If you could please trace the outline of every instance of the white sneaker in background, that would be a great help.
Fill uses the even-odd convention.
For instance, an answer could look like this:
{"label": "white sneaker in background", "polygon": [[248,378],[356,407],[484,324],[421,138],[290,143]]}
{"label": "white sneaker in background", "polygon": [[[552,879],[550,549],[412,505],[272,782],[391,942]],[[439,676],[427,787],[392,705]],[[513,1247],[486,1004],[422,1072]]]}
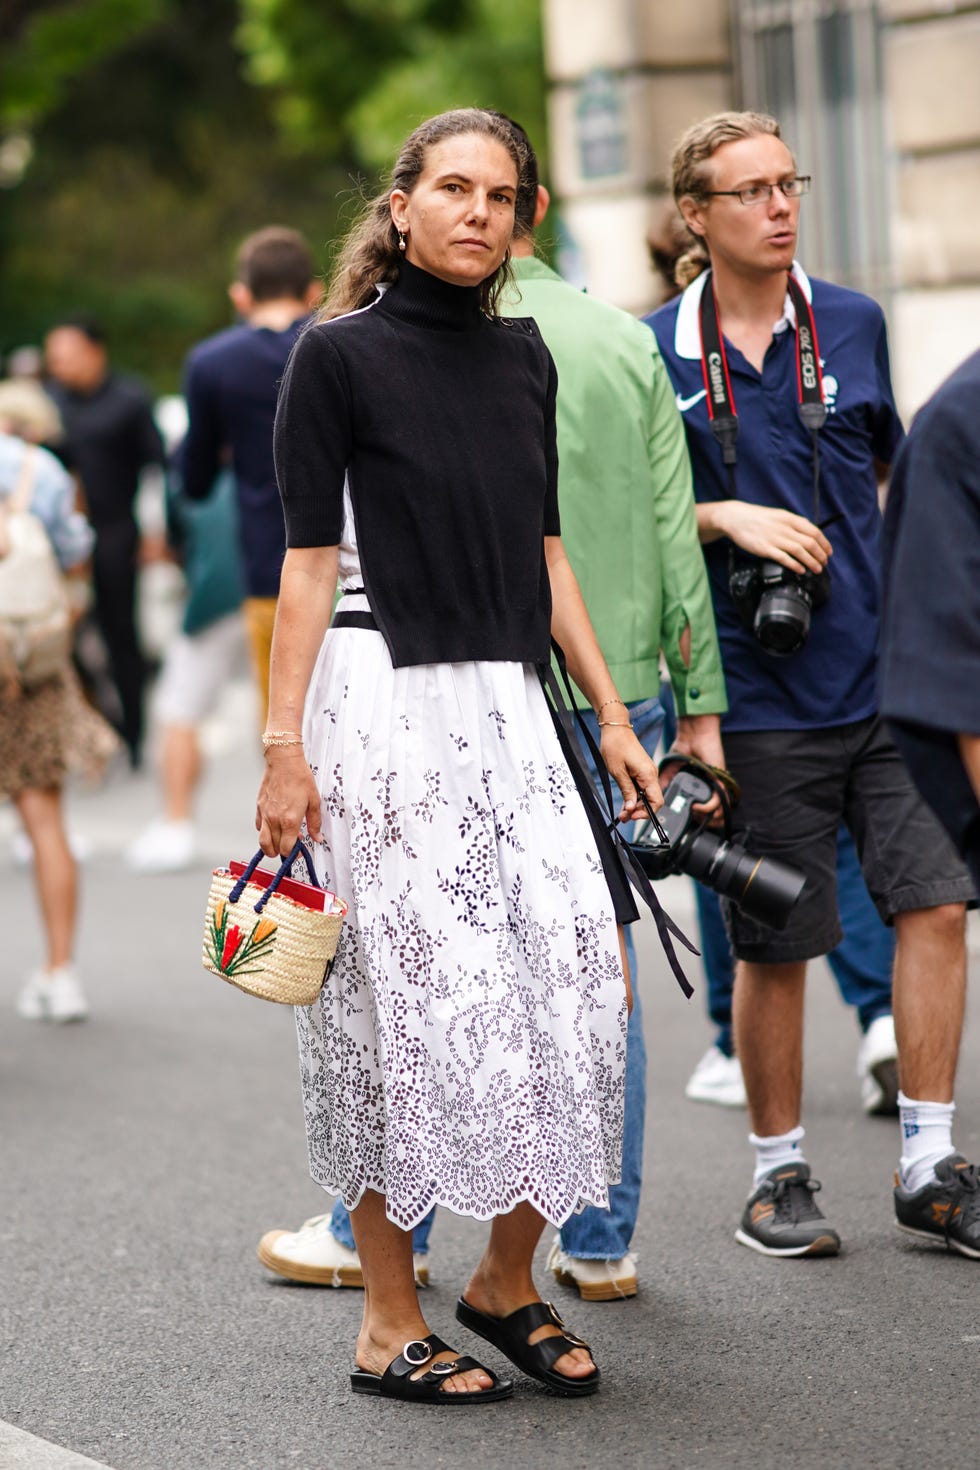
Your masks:
{"label": "white sneaker in background", "polygon": [[[18,829],[13,835],[11,842],[11,851],[16,867],[27,868],[33,866],[34,856],[33,847],[27,833],[22,829]],[[69,848],[77,863],[83,863],[91,856],[92,844],[88,838],[70,829],[67,834]]]}
{"label": "white sneaker in background", "polygon": [[562,1251],[560,1236],[556,1236],[547,1259],[547,1268],[551,1270],[558,1283],[576,1287],[582,1299],[588,1301],[607,1301],[627,1298],[637,1295],[638,1286],[635,1257],[631,1251],[619,1259],[594,1259],[573,1257]]}
{"label": "white sneaker in background", "polygon": [[717,1046],[712,1046],[700,1059],[685,1088],[685,1096],[690,1100],[699,1101],[732,1108],[745,1108],[747,1101],[741,1066],[737,1057],[727,1057]]}
{"label": "white sneaker in background", "polygon": [[31,976],[19,995],[16,1008],[18,1015],[27,1020],[48,1020],[60,1023],[86,1019],[88,1012],[88,1006],[77,975],[72,965],[65,965],[50,972],[40,971]]}
{"label": "white sneaker in background", "polygon": [[[322,1286],[364,1288],[361,1264],[357,1252],[343,1245],[331,1232],[329,1213],[309,1218],[297,1231],[272,1230],[263,1235],[258,1246],[258,1259],[270,1270],[290,1280]],[[416,1286],[428,1286],[429,1274],[426,1255],[415,1254],[413,1258]]]}
{"label": "white sneaker in background", "polygon": [[193,859],[195,838],[193,824],[190,820],[176,821],[158,820],[151,824],[131,845],[124,854],[125,864],[134,872],[150,874],[180,871],[188,867]]}
{"label": "white sneaker in background", "polygon": [[47,1003],[49,987],[39,971],[31,976],[20,991],[16,1004],[16,1012],[22,1019],[34,1021],[47,1019]]}
{"label": "white sneaker in background", "polygon": [[898,1116],[898,1054],[893,1015],[884,1015],[873,1020],[864,1036],[858,1053],[857,1072],[860,1080],[862,1105],[866,1113],[881,1116]]}

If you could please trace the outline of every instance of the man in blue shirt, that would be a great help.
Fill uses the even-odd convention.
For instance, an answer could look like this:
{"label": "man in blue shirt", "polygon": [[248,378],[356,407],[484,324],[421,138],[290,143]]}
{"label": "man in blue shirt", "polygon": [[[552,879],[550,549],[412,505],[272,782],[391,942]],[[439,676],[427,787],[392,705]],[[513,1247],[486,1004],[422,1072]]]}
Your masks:
{"label": "man in blue shirt", "polygon": [[[891,392],[884,319],[869,298],[807,277],[794,261],[801,197],[807,188],[773,118],[729,112],[689,128],[673,156],[674,195],[697,248],[677,264],[684,294],[650,317],[685,421],[730,705],[722,726],[727,759],[742,788],[735,829],[752,851],[785,859],[806,873],[806,887],[783,932],[767,930],[730,905],[726,916],[736,957],[735,1030],[748,1096],[756,1158],[753,1186],[735,1238],[766,1255],[836,1254],[841,1239],[813,1202],[817,1187],[801,1151],[802,1033],[806,963],[840,942],[835,880],[836,835],[842,819],[855,836],[869,890],[883,918],[896,926],[894,1012],[899,1046],[903,1148],[894,1208],[903,1228],[980,1258],[980,1196],[974,1172],[952,1148],[953,1090],[965,995],[965,908],[973,887],[948,840],[918,796],[876,713],[875,675],[880,518],[876,485],[903,437]],[[802,625],[801,576],[816,593],[806,641],[782,658],[771,650],[787,610]],[[764,604],[758,580],[740,611],[730,587],[732,573],[771,574],[785,582]]]}
{"label": "man in blue shirt", "polygon": [[885,517],[884,584],[880,681],[882,710],[918,789],[942,821],[980,888],[980,578],[977,573],[980,542],[980,352],[973,353],[946,381],[920,412],[896,464]]}
{"label": "man in blue shirt", "polygon": [[264,726],[271,641],[286,534],[273,461],[272,437],[279,383],[293,345],[321,295],[309,246],[298,232],[270,226],[246,238],[238,252],[236,279],[228,292],[242,323],[202,341],[189,355],[184,375],[189,421],[181,462],[184,492],[189,499],[206,499],[229,457],[236,481],[245,600],[243,607]]}

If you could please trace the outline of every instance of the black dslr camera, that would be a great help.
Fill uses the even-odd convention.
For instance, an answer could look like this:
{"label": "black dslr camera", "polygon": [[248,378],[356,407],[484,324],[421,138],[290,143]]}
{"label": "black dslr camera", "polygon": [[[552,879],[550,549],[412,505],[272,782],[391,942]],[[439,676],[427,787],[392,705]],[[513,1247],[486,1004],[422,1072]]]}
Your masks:
{"label": "black dslr camera", "polygon": [[[682,871],[738,905],[750,918],[775,929],[783,929],[806,881],[799,871],[775,859],[755,856],[730,837],[730,809],[733,791],[737,800],[737,786],[729,775],[724,783],[712,768],[693,760],[686,760],[664,790],[664,804],[655,821],[640,822],[631,847],[648,877],[657,880]],[[711,830],[693,812],[694,806],[706,804],[716,792],[721,796],[725,822],[725,837]],[[657,836],[658,825],[666,839],[666,843]]]}
{"label": "black dslr camera", "polygon": [[776,561],[736,555],[733,549],[729,561],[729,590],[742,622],[767,652],[775,656],[787,656],[801,649],[810,633],[811,610],[823,607],[830,598],[830,578],[826,569],[819,573],[795,573]]}

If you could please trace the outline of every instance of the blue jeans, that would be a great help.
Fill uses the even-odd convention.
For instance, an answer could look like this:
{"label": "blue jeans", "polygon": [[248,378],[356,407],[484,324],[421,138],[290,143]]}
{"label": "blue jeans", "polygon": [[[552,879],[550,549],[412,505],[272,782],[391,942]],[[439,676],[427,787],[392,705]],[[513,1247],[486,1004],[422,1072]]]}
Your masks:
{"label": "blue jeans", "polygon": [[[331,1214],[330,1227],[331,1234],[342,1244],[352,1250],[356,1249],[349,1213],[343,1203],[338,1197]],[[435,1206],[415,1228],[413,1235],[413,1253],[421,1255],[427,1254],[429,1247],[429,1236],[435,1214]]]}
{"label": "blue jeans", "polygon": [[[863,1033],[875,1019],[892,1011],[891,982],[895,943],[893,930],[882,922],[869,895],[851,835],[843,826],[838,835],[837,870],[838,900],[843,940],[826,956],[844,1002],[856,1009]],[[695,883],[710,1018],[718,1029],[715,1043],[726,1056],[733,1056],[732,1013],[734,966],[717,895]]]}
{"label": "blue jeans", "polygon": [[[589,1206],[568,1220],[560,1232],[562,1250],[576,1258],[612,1260],[621,1258],[628,1251],[637,1219],[641,1184],[646,1098],[646,1053],[638,988],[635,948],[631,935],[631,925],[625,927],[625,943],[633,990],[634,1002],[627,1029],[624,1135],[621,1182],[609,1187],[609,1210]],[[664,711],[659,699],[655,697],[629,705],[629,717],[638,738],[651,755],[655,753],[663,727]],[[584,717],[594,736],[598,736],[597,723],[590,711]],[[618,806],[618,790],[613,782],[613,794]],[[589,759],[594,781],[597,774]],[[605,801],[599,781],[600,800]]]}
{"label": "blue jeans", "polygon": [[[618,1259],[627,1253],[636,1223],[642,1175],[642,1160],[646,1097],[646,1054],[636,976],[636,958],[629,925],[625,927],[625,944],[635,1000],[627,1029],[624,1136],[621,1183],[609,1187],[609,1210],[589,1207],[571,1218],[561,1230],[562,1250],[576,1257],[594,1259]],[[629,716],[638,738],[652,756],[656,750],[665,715],[658,697],[628,705]],[[350,1249],[355,1248],[349,1215],[341,1200],[336,1201],[329,1226],[335,1238]],[[426,1254],[435,1209],[413,1231],[413,1249],[416,1254]],[[598,743],[598,731],[595,716],[588,712],[583,715]],[[595,781],[597,774],[588,753],[584,752]],[[605,800],[600,781],[596,783],[605,810]],[[613,782],[613,797],[617,800],[618,790]]]}

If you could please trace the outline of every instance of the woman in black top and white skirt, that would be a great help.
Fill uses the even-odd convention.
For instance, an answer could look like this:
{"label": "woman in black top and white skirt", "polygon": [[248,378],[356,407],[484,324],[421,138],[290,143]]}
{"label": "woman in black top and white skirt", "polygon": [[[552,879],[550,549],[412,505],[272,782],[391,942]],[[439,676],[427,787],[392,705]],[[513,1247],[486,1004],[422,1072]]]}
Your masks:
{"label": "woman in black top and white skirt", "polygon": [[[288,539],[273,646],[266,772],[257,803],[261,847],[269,855],[289,852],[305,820],[320,880],[350,901],[350,914],[319,1002],[296,1014],[312,1177],[349,1206],[367,1293],[352,1382],[355,1390],[457,1405],[506,1397],[512,1386],[435,1338],[421,1313],[414,1285],[411,1230],[435,1204],[492,1222],[489,1243],[457,1306],[457,1318],[550,1388],[573,1395],[594,1392],[600,1375],[589,1351],[539,1298],[531,1276],[532,1255],[546,1219],[557,1227],[585,1203],[603,1206],[620,1170],[627,991],[618,925],[637,916],[621,871],[601,850],[560,748],[536,669],[548,661],[552,631],[565,651],[571,673],[601,717],[603,756],[623,794],[621,821],[636,814],[641,789],[654,808],[662,803],[654,765],[634,736],[598,647],[559,536],[554,365],[533,323],[497,318],[493,305],[504,282],[523,162],[511,130],[492,114],[466,109],[429,120],[405,142],[392,181],[347,241],[324,313],[296,344],[282,387],[275,442]],[[338,581],[344,597],[329,627]]]}

